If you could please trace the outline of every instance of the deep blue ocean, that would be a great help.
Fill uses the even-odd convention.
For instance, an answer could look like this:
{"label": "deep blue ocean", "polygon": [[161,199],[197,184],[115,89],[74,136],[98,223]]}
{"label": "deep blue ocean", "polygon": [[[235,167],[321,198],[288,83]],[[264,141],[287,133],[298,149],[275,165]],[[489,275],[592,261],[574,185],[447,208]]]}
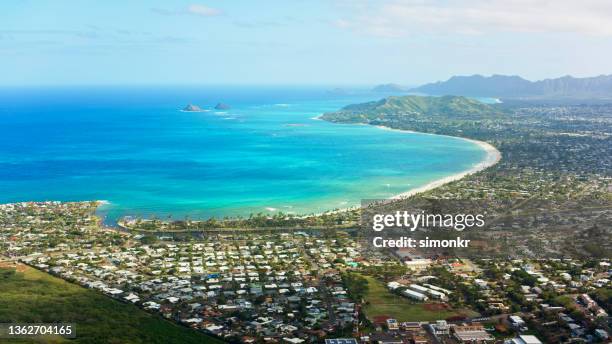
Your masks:
{"label": "deep blue ocean", "polygon": [[[358,205],[361,199],[385,198],[465,170],[485,158],[485,152],[473,143],[449,137],[395,132],[369,126],[334,124],[312,118],[326,112],[336,110],[348,104],[379,99],[384,95],[355,90],[344,92],[321,87],[135,87],[110,87],[44,87],[0,88],[0,202],[59,200],[63,201],[104,200],[110,202],[100,209],[110,222],[124,215],[181,219],[187,216],[194,218],[219,217],[263,212],[310,213]],[[211,111],[205,112],[184,112],[178,111],[190,103]],[[232,109],[220,111],[212,109],[218,101],[229,104]]]}

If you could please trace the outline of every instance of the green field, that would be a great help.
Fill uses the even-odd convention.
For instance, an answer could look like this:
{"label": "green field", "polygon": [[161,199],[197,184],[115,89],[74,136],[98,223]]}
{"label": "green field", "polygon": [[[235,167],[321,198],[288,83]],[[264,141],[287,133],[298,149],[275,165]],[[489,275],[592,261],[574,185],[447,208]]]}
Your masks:
{"label": "green field", "polygon": [[389,316],[396,319],[401,322],[408,321],[431,321],[445,319],[454,316],[461,315],[461,313],[453,310],[429,310],[421,303],[414,302],[404,297],[391,293],[384,284],[370,276],[362,275],[368,282],[368,290],[365,296],[367,304],[364,308],[365,313],[369,320],[373,320],[376,316]]}
{"label": "green field", "polygon": [[10,341],[6,339],[0,339],[1,343],[122,343],[223,343],[218,340],[167,321],[158,316],[152,315],[132,305],[119,302],[94,291],[76,285],[23,265],[18,265],[17,270],[9,267],[0,267],[0,323],[28,322],[33,323],[55,323],[60,322],[76,324],[76,339],[69,340],[57,337]]}

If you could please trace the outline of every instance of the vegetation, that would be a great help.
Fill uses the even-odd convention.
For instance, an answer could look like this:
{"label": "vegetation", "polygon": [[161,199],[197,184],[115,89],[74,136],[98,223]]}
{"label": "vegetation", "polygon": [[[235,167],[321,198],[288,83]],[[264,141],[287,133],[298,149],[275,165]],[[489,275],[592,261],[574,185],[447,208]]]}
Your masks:
{"label": "vegetation", "polygon": [[299,230],[305,228],[316,228],[320,229],[333,228],[340,229],[347,228],[355,224],[358,220],[358,214],[354,212],[331,212],[319,215],[312,214],[305,216],[299,216],[291,214],[285,214],[281,212],[271,215],[262,213],[252,214],[247,217],[227,217],[219,219],[213,217],[206,220],[191,220],[187,218],[183,220],[163,220],[154,218],[150,219],[136,219],[129,221],[121,221],[120,224],[125,227],[133,230],[154,232],[158,231],[179,232],[185,231],[236,230],[271,229],[280,229],[288,231],[293,230]]}
{"label": "vegetation", "polygon": [[355,300],[360,301],[365,297],[368,291],[369,286],[368,284],[368,280],[361,275],[356,273],[347,273],[342,275],[342,279],[344,284],[350,292],[350,296]]}
{"label": "vegetation", "polygon": [[592,294],[593,299],[603,305],[606,310],[608,313],[612,312],[612,288],[608,287],[610,288],[599,288],[595,290]]}
{"label": "vegetation", "polygon": [[[121,303],[95,292],[67,282],[26,266],[20,265],[16,268],[0,267],[0,323],[16,322],[37,323],[76,323],[76,339],[51,338],[15,340],[14,343],[60,343],[64,342],[79,343],[222,343],[222,341],[180,326],[145,312],[133,305]],[[5,339],[2,343],[11,341]]]}
{"label": "vegetation", "polygon": [[[610,225],[612,194],[610,186],[612,160],[611,156],[612,138],[608,133],[612,120],[612,105],[551,106],[547,104],[525,106],[520,104],[507,105],[503,104],[488,105],[469,98],[451,96],[435,97],[403,96],[387,98],[379,101],[347,106],[339,111],[322,115],[324,120],[341,123],[361,123],[397,129],[463,137],[485,141],[495,146],[502,154],[502,160],[493,167],[421,194],[418,198],[443,200],[482,201],[473,208],[462,207],[465,212],[487,210],[487,231],[479,231],[472,237],[465,233],[464,238],[480,241],[479,245],[470,255],[485,257],[529,256],[611,258],[612,253]],[[385,203],[384,212],[407,209],[413,204],[414,198]],[[445,202],[444,206],[450,206],[452,202]],[[572,222],[580,224],[573,227]],[[445,255],[450,252],[438,252]]]}
{"label": "vegetation", "polygon": [[[364,275],[360,275],[367,283],[367,289],[364,295],[365,305],[364,310],[369,320],[372,320],[380,316],[388,316],[396,319],[401,322],[408,321],[433,321],[458,316],[459,314],[452,310],[442,310],[430,309],[421,303],[414,302],[402,296],[394,294],[388,290],[384,284],[370,276]],[[350,285],[347,286],[350,292]]]}
{"label": "vegetation", "polygon": [[386,115],[392,116],[399,115],[408,117],[414,120],[439,120],[446,121],[469,120],[498,119],[503,117],[503,113],[498,109],[491,106],[469,98],[458,96],[428,97],[415,96],[393,96],[377,101],[351,105],[345,107],[339,111],[331,114],[324,114],[323,119],[336,121],[349,122],[361,122],[364,120],[371,120],[375,117],[382,121]]}

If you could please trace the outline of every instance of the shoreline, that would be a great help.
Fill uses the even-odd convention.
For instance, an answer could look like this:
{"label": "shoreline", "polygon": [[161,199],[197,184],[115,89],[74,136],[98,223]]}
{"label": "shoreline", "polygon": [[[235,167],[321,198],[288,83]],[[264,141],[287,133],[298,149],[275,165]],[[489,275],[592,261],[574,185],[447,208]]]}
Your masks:
{"label": "shoreline", "polygon": [[[427,192],[452,182],[457,181],[469,175],[479,172],[495,165],[501,160],[501,152],[492,145],[486,142],[468,138],[456,136],[419,132],[410,130],[397,129],[379,125],[375,126],[363,123],[354,123],[357,125],[368,125],[383,130],[394,131],[406,134],[412,134],[431,135],[447,137],[459,140],[467,141],[477,145],[485,151],[486,155],[483,160],[473,165],[470,169],[442,178],[430,182],[424,185],[397,194],[386,199],[386,201],[391,201],[405,199],[421,193]],[[326,211],[314,214],[314,216],[318,216],[334,214],[356,210],[361,206],[354,206],[340,209]],[[98,206],[109,205],[111,202],[104,200],[98,200]],[[312,120],[324,121],[321,115],[309,118]],[[300,216],[298,213],[297,217],[309,217],[313,215],[306,215]]]}
{"label": "shoreline", "polygon": [[391,128],[383,126],[375,126],[377,129],[395,131],[408,134],[412,133],[414,134],[433,135],[447,137],[470,142],[476,144],[485,151],[486,155],[484,159],[467,170],[453,175],[438,179],[419,187],[400,193],[389,198],[389,200],[395,200],[407,198],[417,194],[429,191],[444,185],[461,179],[469,175],[479,172],[495,165],[501,160],[501,152],[492,145],[486,142],[468,138],[456,136],[436,134]]}
{"label": "shoreline", "polygon": [[[412,189],[406,191],[390,197],[385,200],[386,202],[397,200],[405,199],[421,193],[427,192],[452,182],[457,181],[469,175],[479,172],[495,165],[501,160],[501,152],[495,147],[487,142],[463,137],[439,134],[427,133],[410,130],[397,129],[379,125],[374,126],[366,123],[355,123],[353,124],[371,126],[383,130],[394,131],[406,134],[416,134],[442,136],[470,142],[475,144],[482,148],[486,153],[485,158],[481,161],[473,166],[469,169],[456,174],[432,181],[422,186]],[[314,214],[317,216],[333,214],[355,210],[360,208],[360,206],[355,206]],[[313,120],[323,120],[321,115],[311,118]]]}

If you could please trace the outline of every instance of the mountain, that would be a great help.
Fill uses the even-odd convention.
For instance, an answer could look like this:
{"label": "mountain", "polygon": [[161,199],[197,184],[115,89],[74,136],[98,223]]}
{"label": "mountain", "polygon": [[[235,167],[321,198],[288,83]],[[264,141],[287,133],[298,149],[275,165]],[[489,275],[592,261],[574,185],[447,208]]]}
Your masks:
{"label": "mountain", "polygon": [[216,110],[227,110],[231,108],[230,105],[223,103],[218,103],[215,107]]}
{"label": "mountain", "polygon": [[570,76],[566,76],[555,79],[546,79],[535,83],[538,90],[545,94],[558,95],[591,95],[603,97],[612,97],[612,75],[600,75],[602,76],[583,78],[575,78]]}
{"label": "mountain", "polygon": [[191,104],[189,104],[181,111],[190,112],[199,112],[203,111],[199,106]]}
{"label": "mountain", "polygon": [[406,90],[405,88],[400,85],[392,83],[387,83],[389,84],[383,84],[375,86],[372,90],[372,92],[381,93],[392,93],[405,92]]}
{"label": "mountain", "polygon": [[583,99],[602,98],[612,98],[612,75],[603,75],[594,77],[578,78],[568,76],[552,79],[547,79],[533,82],[517,76],[494,75],[487,77],[480,75],[454,76],[446,81],[427,84],[410,90],[412,92],[417,92],[435,95],[454,95],[511,98],[548,98],[552,99],[563,98]]}
{"label": "mountain", "polygon": [[411,96],[394,96],[371,102],[349,105],[338,111],[324,114],[321,119],[335,122],[356,123],[369,123],[373,121],[391,117],[402,117],[417,120],[439,121],[448,120],[467,120],[474,121],[495,119],[503,116],[502,112],[493,106],[462,96],[444,96],[440,97],[426,96]]}

